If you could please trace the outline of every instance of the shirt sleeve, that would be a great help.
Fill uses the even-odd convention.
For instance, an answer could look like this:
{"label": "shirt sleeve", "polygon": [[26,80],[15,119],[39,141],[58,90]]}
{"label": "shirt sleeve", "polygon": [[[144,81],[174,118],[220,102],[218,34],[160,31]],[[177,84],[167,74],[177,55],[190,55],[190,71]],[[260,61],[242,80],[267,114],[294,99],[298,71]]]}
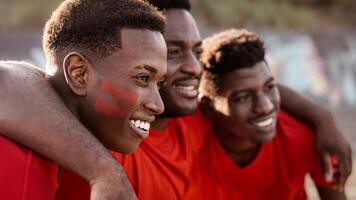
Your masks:
{"label": "shirt sleeve", "polygon": [[0,193],[1,199],[24,200],[45,200],[53,199],[57,184],[58,166],[54,163],[44,158],[23,146],[17,144],[6,137],[0,136]]}

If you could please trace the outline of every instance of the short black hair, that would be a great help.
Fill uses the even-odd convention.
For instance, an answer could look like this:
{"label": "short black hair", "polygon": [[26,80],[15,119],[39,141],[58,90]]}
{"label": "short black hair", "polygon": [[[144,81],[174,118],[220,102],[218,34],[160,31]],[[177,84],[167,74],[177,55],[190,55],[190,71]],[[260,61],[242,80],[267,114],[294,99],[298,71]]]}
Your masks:
{"label": "short black hair", "polygon": [[189,0],[148,0],[148,2],[155,6],[159,9],[163,11],[169,9],[184,9],[190,11],[191,7]]}
{"label": "short black hair", "polygon": [[141,0],[64,0],[53,13],[51,17],[47,22],[44,29],[43,38],[43,47],[48,61],[52,64],[59,64],[63,56],[67,54],[69,50],[78,50],[87,51],[99,57],[104,57],[108,56],[115,51],[121,48],[121,31],[123,28],[146,29],[163,33],[165,26],[165,19],[162,13],[145,1]]}
{"label": "short black hair", "polygon": [[224,74],[231,72],[237,69],[252,67],[256,64],[262,61],[265,61],[265,51],[264,44],[256,33],[243,29],[231,29],[217,34],[203,40],[202,47],[203,50],[200,56],[200,59],[204,69],[201,81],[201,91],[203,94],[208,96],[215,95],[219,88],[219,77]]}

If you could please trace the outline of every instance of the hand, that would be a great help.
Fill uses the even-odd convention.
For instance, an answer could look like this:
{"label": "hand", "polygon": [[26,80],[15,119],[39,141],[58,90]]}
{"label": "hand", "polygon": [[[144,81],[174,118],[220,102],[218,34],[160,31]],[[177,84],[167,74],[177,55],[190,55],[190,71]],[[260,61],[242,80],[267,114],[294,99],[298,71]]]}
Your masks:
{"label": "hand", "polygon": [[340,192],[343,191],[346,182],[348,177],[352,171],[352,155],[350,145],[346,141],[337,127],[333,119],[332,119],[327,122],[323,122],[316,127],[317,141],[317,150],[321,157],[321,159],[324,170],[325,180],[333,180],[333,189],[334,189]]}
{"label": "hand", "polygon": [[121,172],[119,173],[115,172],[117,173],[108,173],[107,172],[108,176],[102,176],[90,181],[91,191],[91,200],[136,200],[137,198],[129,182],[128,183],[127,175],[123,176]]}

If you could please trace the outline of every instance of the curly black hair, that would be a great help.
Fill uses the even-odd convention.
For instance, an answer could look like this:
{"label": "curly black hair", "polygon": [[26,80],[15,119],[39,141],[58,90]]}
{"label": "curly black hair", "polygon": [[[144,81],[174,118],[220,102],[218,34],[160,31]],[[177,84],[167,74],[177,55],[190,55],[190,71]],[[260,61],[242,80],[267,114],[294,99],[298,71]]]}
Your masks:
{"label": "curly black hair", "polygon": [[69,50],[80,50],[83,52],[88,52],[101,58],[108,56],[115,51],[121,48],[121,31],[123,28],[146,29],[163,33],[165,26],[165,19],[162,13],[145,1],[141,0],[64,0],[53,13],[51,17],[47,22],[44,29],[42,45],[49,63],[54,64],[60,64],[60,63]]}
{"label": "curly black hair", "polygon": [[215,95],[219,87],[219,77],[224,74],[238,69],[251,67],[260,62],[265,60],[265,51],[264,44],[256,34],[245,29],[231,29],[217,34],[203,40],[202,47],[203,50],[200,56],[200,60],[204,68],[204,71],[201,80],[201,93],[208,96]]}
{"label": "curly black hair", "polygon": [[190,0],[148,0],[148,2],[155,6],[160,10],[175,9],[184,9],[189,11],[191,9],[191,5],[189,1]]}

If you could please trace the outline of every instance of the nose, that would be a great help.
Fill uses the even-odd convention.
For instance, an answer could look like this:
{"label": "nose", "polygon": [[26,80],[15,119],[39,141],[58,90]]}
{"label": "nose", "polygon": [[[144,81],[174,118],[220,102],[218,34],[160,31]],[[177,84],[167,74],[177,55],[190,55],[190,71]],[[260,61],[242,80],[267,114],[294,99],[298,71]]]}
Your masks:
{"label": "nose", "polygon": [[201,73],[202,75],[202,70],[203,70],[201,65],[198,59],[194,53],[193,51],[189,51],[186,56],[185,59],[185,61],[181,69],[182,72],[193,75],[193,76],[200,77]]}
{"label": "nose", "polygon": [[150,92],[144,96],[145,99],[144,108],[148,110],[151,114],[155,115],[159,115],[159,114],[163,113],[164,109],[164,105],[161,97],[158,91],[158,87],[156,85],[154,89],[154,90]]}
{"label": "nose", "polygon": [[267,97],[269,96],[262,94],[261,94],[256,97],[256,101],[254,107],[254,109],[255,113],[260,114],[267,114],[271,113],[274,108],[274,106],[270,98]]}

